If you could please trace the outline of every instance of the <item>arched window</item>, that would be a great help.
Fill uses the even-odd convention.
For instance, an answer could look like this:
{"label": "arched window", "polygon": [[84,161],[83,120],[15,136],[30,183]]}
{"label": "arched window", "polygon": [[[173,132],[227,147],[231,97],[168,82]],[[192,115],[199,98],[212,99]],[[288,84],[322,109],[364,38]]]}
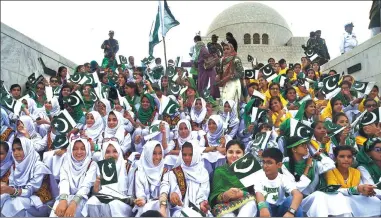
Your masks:
{"label": "arched window", "polygon": [[262,44],[269,44],[269,38],[268,34],[263,34],[262,37]]}
{"label": "arched window", "polygon": [[257,33],[256,32],[253,36],[253,44],[260,44],[260,35]]}
{"label": "arched window", "polygon": [[251,35],[247,33],[247,34],[244,35],[244,44],[251,44]]}

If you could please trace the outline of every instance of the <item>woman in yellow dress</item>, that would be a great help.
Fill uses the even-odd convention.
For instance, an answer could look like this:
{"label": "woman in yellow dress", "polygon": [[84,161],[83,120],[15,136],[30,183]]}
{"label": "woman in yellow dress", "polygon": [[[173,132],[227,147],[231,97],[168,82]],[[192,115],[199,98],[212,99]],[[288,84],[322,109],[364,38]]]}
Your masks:
{"label": "woman in yellow dress", "polygon": [[354,151],[352,147],[348,146],[340,146],[335,148],[334,153],[336,160],[336,168],[327,172],[325,176],[328,185],[341,185],[338,191],[346,196],[347,201],[341,204],[348,204],[352,210],[353,217],[359,217],[380,216],[381,212],[381,200],[375,196],[374,186],[369,184],[361,184],[361,172],[357,169],[351,167],[353,162]]}
{"label": "woman in yellow dress", "polygon": [[292,115],[288,112],[286,110],[282,104],[279,96],[274,96],[270,98],[269,105],[270,110],[269,115],[271,118],[273,125],[277,128],[279,128],[280,124],[287,119],[292,117]]}

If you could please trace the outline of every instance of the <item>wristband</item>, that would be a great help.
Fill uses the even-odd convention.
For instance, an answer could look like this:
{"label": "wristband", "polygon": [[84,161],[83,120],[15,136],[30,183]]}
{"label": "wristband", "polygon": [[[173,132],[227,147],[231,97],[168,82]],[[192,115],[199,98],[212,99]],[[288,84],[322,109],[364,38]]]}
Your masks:
{"label": "wristband", "polygon": [[268,208],[268,206],[265,201],[262,201],[258,203],[258,209],[260,210],[264,208]]}
{"label": "wristband", "polygon": [[348,193],[351,195],[359,195],[359,193],[357,189],[357,187],[351,187],[348,189]]}
{"label": "wristband", "polygon": [[74,201],[78,206],[79,204],[82,199],[82,197],[77,195],[75,195],[72,201]]}
{"label": "wristband", "polygon": [[67,200],[68,199],[68,195],[66,194],[62,194],[59,196],[59,200]]}
{"label": "wristband", "polygon": [[94,147],[94,152],[98,151],[98,144],[95,144]]}

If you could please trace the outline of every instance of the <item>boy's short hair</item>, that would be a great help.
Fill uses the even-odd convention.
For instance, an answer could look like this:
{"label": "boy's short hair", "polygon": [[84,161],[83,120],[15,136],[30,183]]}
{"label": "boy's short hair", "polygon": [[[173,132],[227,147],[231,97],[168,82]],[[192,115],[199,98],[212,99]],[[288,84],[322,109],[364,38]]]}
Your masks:
{"label": "boy's short hair", "polygon": [[141,217],[163,217],[161,213],[159,211],[153,210],[149,210],[141,214]]}
{"label": "boy's short hair", "polygon": [[262,158],[269,158],[273,159],[278,163],[283,161],[283,156],[282,152],[277,148],[273,147],[272,148],[268,148],[264,150],[262,154]]}
{"label": "boy's short hair", "polygon": [[19,88],[21,91],[21,86],[18,84],[14,84],[13,85],[12,84],[10,88],[11,92],[14,88]]}

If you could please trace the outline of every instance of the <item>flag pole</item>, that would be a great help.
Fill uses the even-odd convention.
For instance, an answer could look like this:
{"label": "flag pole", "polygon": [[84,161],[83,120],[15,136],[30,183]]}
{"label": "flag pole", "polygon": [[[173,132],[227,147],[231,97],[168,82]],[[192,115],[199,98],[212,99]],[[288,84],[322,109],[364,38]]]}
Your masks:
{"label": "flag pole", "polygon": [[167,67],[167,63],[166,50],[165,38],[163,35],[163,40],[164,52],[165,64],[166,69]]}

